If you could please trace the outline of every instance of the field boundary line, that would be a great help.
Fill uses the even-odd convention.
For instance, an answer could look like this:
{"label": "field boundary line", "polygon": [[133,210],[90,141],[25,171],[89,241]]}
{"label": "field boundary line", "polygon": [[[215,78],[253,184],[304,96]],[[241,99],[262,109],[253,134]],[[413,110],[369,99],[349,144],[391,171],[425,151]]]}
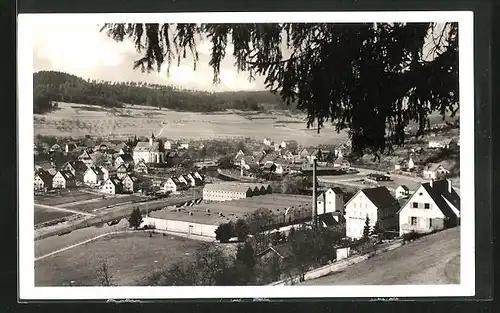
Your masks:
{"label": "field boundary line", "polygon": [[107,236],[112,235],[124,233],[132,233],[137,231],[131,230],[124,230],[122,231],[114,231],[102,234],[83,241],[81,242],[76,243],[54,251],[49,253],[35,258],[35,262],[44,259],[48,257],[68,250],[76,247],[96,240]]}
{"label": "field boundary line", "polygon": [[[113,231],[99,235],[77,243],[64,247],[41,256],[35,258],[35,262],[60,253],[79,246],[96,240],[110,235],[114,235],[126,233],[136,233],[140,230],[123,230],[119,231]],[[193,240],[211,242],[215,241],[215,238],[210,237],[191,234],[180,233],[176,232],[159,230],[154,229],[146,232],[151,232],[153,231],[159,233],[163,233],[168,234],[174,236],[185,238]]]}
{"label": "field boundary line", "polygon": [[56,210],[73,213],[76,214],[84,215],[88,216],[95,217],[96,215],[79,211],[54,206],[50,206],[41,204],[36,204],[34,205],[43,208],[51,209]]}

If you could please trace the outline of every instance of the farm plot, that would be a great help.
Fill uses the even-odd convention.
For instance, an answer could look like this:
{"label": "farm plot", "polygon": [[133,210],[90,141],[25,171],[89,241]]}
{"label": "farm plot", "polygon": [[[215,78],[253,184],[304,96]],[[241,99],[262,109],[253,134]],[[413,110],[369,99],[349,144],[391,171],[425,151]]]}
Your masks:
{"label": "farm plot", "polygon": [[68,204],[74,202],[84,201],[98,198],[103,196],[95,194],[88,193],[81,191],[70,191],[72,192],[64,191],[60,191],[62,192],[49,193],[42,195],[34,195],[35,202],[40,204],[54,206]]}
{"label": "farm plot", "polygon": [[156,234],[150,238],[146,232],[137,232],[132,233],[112,235],[97,240],[68,250],[35,262],[35,286],[66,286],[70,284],[81,286],[93,286],[98,285],[98,277],[97,270],[102,261],[106,260],[113,284],[121,286],[138,285],[144,282],[151,273],[164,268],[182,258],[190,257],[199,246],[200,242],[168,235]]}
{"label": "farm plot", "polygon": [[72,215],[74,213],[49,209],[36,206],[34,208],[34,223],[35,225],[43,223],[57,219],[68,216]]}
{"label": "farm plot", "polygon": [[[109,206],[136,200],[142,199],[141,197],[133,195],[127,195],[129,196],[124,196],[113,198],[109,198],[103,199],[89,203],[83,203],[71,206],[71,209],[74,210],[91,213],[94,210],[108,207]],[[102,197],[101,195],[97,197]]]}

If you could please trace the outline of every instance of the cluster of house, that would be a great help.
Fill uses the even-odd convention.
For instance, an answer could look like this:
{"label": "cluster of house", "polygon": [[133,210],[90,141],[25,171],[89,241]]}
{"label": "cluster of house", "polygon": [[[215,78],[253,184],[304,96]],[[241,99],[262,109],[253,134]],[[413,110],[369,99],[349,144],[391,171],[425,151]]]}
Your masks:
{"label": "cluster of house", "polygon": [[[169,159],[179,158],[183,150],[188,149],[187,144],[175,145],[167,140],[164,144],[161,140],[156,140],[153,134],[148,142],[129,142],[116,145],[106,142],[99,144],[88,138],[78,144],[73,142],[65,144],[64,150],[58,143],[50,147],[50,159],[39,163],[35,165],[35,173],[34,190],[41,191],[52,189],[61,189],[75,187],[82,184],[93,187],[100,187],[102,192],[111,194],[130,193],[138,190],[138,181],[137,174],[147,174],[149,165],[157,163],[164,163]],[[167,183],[175,184],[176,188],[166,184],[164,189],[184,189],[184,186],[199,185],[203,179],[201,175],[191,173],[187,175],[169,179]]]}
{"label": "cluster of house", "polygon": [[165,180],[154,180],[153,183],[154,187],[159,190],[158,191],[166,193],[171,193],[175,194],[181,191],[186,190],[192,187],[203,186],[205,178],[202,174],[196,171],[185,174],[179,175],[178,177],[172,176]]}
{"label": "cluster of house", "polygon": [[428,179],[438,179],[445,178],[449,176],[450,172],[443,164],[439,163],[426,163],[422,160],[419,159],[415,160],[411,154],[409,157],[404,159],[399,163],[395,165],[395,170],[411,172],[418,169],[422,169],[422,174],[423,178]]}
{"label": "cluster of house", "polygon": [[332,215],[336,222],[345,223],[346,237],[358,239],[363,237],[366,224],[368,219],[369,228],[371,233],[374,229],[399,232],[399,236],[412,231],[419,232],[429,232],[459,225],[460,221],[460,197],[454,189],[450,180],[443,179],[435,181],[431,180],[420,185],[412,194],[407,186],[399,186],[394,197],[386,187],[367,188],[359,190],[344,206],[341,188],[335,188],[329,189],[317,198],[318,216],[326,214]]}
{"label": "cluster of house", "polygon": [[264,138],[263,147],[256,151],[246,153],[242,150],[238,151],[233,160],[235,166],[240,167],[241,175],[247,170],[256,169],[260,168],[266,172],[273,173],[280,175],[286,173],[299,172],[306,164],[311,164],[316,160],[319,165],[327,166],[331,162],[333,167],[342,168],[349,168],[350,164],[343,156],[343,152],[346,148],[345,144],[340,145],[331,151],[318,148],[303,148],[299,149],[299,144],[295,141],[283,141],[280,143],[275,143],[268,138]]}

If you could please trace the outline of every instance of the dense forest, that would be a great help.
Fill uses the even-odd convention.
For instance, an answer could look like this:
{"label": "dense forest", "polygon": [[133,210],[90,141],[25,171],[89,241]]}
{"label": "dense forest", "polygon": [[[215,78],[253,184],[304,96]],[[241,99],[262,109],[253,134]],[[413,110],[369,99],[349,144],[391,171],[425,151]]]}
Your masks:
{"label": "dense forest", "polygon": [[284,109],[286,106],[279,96],[266,91],[208,92],[183,89],[177,87],[141,82],[116,82],[93,80],[88,80],[66,73],[54,71],[41,71],[33,74],[34,83],[33,104],[34,113],[42,113],[52,110],[54,102],[70,102],[103,106],[108,107],[120,107],[124,104],[153,106],[160,108],[166,108],[180,111],[205,112],[223,111],[228,109],[251,110],[261,110],[265,106],[273,106]]}

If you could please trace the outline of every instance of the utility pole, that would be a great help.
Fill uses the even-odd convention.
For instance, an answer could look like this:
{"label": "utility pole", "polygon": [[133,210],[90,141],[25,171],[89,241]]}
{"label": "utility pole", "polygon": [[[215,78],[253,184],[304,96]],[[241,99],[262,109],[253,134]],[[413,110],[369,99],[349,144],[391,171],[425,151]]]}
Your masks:
{"label": "utility pole", "polygon": [[317,208],[317,184],[316,173],[317,161],[315,158],[313,161],[313,189],[312,193],[313,197],[313,201],[312,208],[313,208],[312,213],[313,214],[312,219],[314,228],[318,228]]}

